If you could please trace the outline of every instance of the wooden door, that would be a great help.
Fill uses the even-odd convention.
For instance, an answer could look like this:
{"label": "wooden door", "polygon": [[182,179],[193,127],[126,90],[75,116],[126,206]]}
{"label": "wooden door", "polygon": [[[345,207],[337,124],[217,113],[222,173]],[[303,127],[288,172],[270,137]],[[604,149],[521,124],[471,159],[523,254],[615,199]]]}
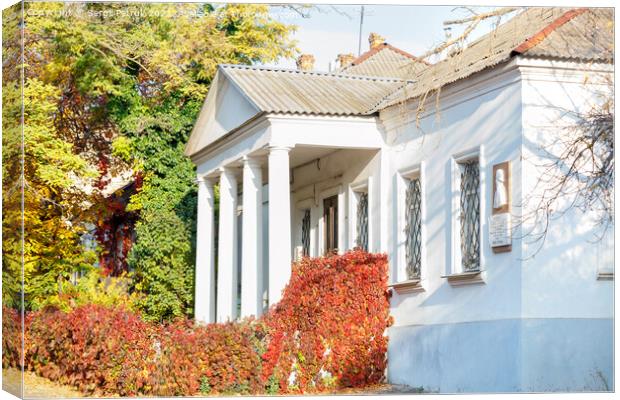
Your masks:
{"label": "wooden door", "polygon": [[324,245],[325,253],[333,253],[337,252],[338,246],[338,195],[323,199],[323,217]]}

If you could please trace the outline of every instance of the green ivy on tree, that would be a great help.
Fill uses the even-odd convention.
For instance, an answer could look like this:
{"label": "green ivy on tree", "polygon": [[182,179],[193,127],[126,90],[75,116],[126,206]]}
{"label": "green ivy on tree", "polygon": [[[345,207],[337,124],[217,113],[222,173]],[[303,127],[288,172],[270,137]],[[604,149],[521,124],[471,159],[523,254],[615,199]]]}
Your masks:
{"label": "green ivy on tree", "polygon": [[[273,19],[267,5],[243,4],[87,3],[32,2],[25,5],[26,13],[3,14],[4,43],[9,51],[4,56],[3,72],[18,83],[20,25],[24,27],[25,69],[26,142],[34,140],[33,146],[27,146],[25,179],[28,226],[23,252],[29,268],[25,276],[27,303],[35,305],[59,293],[62,281],[93,262],[95,255],[86,252],[79,243],[86,225],[102,222],[95,205],[104,203],[103,190],[112,172],[131,168],[144,182],[131,199],[127,210],[139,212],[136,228],[136,240],[127,258],[135,277],[132,287],[141,293],[140,306],[144,316],[151,320],[162,320],[192,314],[193,299],[196,208],[195,167],[182,153],[219,63],[248,64],[274,62],[283,57],[292,57],[297,51],[291,35],[296,28]],[[3,205],[10,214],[3,220],[3,234],[14,232],[4,251],[3,276],[11,278],[3,300],[15,303],[19,298],[20,234],[15,227],[20,225],[19,173],[19,87],[4,85],[6,90],[3,102],[15,106],[4,109],[3,129],[10,133],[4,141],[3,157],[10,161],[2,168],[8,178],[3,181]]]}
{"label": "green ivy on tree", "polygon": [[141,307],[147,319],[157,320],[192,314],[194,280],[196,204],[195,167],[183,153],[199,104],[194,102],[180,109],[168,103],[154,111],[152,116],[133,119],[134,123],[140,122],[141,127],[133,126],[129,135],[134,155],[140,155],[142,169],[146,173],[141,191],[132,197],[129,208],[140,212],[140,218],[136,226],[137,241],[132,248],[128,260],[129,267],[135,270],[135,288],[144,293],[149,293],[141,300]]}

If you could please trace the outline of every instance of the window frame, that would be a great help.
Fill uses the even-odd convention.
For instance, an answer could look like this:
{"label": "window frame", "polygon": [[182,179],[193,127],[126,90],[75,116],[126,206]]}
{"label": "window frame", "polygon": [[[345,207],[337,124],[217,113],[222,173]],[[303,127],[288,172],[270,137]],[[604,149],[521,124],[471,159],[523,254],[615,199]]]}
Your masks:
{"label": "window frame", "polygon": [[[397,262],[397,270],[396,283],[417,282],[421,285],[426,279],[428,273],[427,262],[427,248],[426,244],[427,232],[427,222],[425,172],[425,163],[421,162],[412,166],[399,170],[397,174],[397,221],[396,225],[397,231],[397,250],[396,254]],[[407,224],[406,217],[407,209],[407,204],[406,195],[408,186],[408,182],[413,179],[419,179],[420,183],[420,218],[421,222],[420,249],[421,253],[420,272],[419,278],[411,280],[407,275],[406,239],[407,235],[405,231]]]}
{"label": "window frame", "polygon": [[[316,217],[317,209],[313,198],[307,198],[296,202],[295,206],[297,215],[300,224],[299,227],[299,232],[296,231],[294,235],[296,245],[303,246],[302,239],[302,234],[301,232],[304,214],[306,210],[310,210],[310,230],[309,256],[314,258],[317,254],[317,246],[316,239],[317,230]],[[299,243],[297,245],[297,238]]]}
{"label": "window frame", "polygon": [[[450,247],[451,251],[450,264],[446,273],[447,276],[470,274],[479,274],[485,271],[485,251],[487,244],[485,232],[486,228],[485,220],[487,199],[486,198],[486,163],[484,157],[484,147],[481,145],[463,152],[453,155],[450,162],[451,166],[451,243]],[[465,271],[462,264],[461,243],[460,231],[461,227],[460,223],[460,205],[461,193],[460,189],[461,179],[461,164],[478,159],[479,173],[479,194],[480,198],[479,211],[479,265],[478,270],[472,271]]]}
{"label": "window frame", "polygon": [[372,217],[373,219],[372,206],[373,197],[372,194],[372,177],[368,177],[367,179],[349,184],[349,208],[348,212],[349,218],[349,233],[348,244],[350,249],[357,247],[357,210],[359,203],[359,198],[361,193],[366,193],[368,196],[367,225],[368,233],[367,231],[368,252],[374,251],[373,240],[373,228]]}

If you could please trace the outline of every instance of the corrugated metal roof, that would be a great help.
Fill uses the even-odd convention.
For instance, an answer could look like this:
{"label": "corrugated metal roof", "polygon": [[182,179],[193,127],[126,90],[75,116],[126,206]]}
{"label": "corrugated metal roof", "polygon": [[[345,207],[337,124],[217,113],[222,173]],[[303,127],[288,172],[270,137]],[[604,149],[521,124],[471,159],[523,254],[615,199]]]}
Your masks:
{"label": "corrugated metal roof", "polygon": [[[515,55],[613,62],[613,9],[530,8],[471,44],[461,52],[434,65],[424,66],[405,53],[386,44],[372,50],[359,57],[352,65],[334,73],[234,65],[220,65],[218,73],[225,75],[260,112],[336,115],[369,115],[382,109],[409,99],[423,96],[427,93],[491,67],[507,61]],[[412,65],[417,65],[411,80],[405,80],[397,77],[410,76],[407,72],[400,73]],[[393,78],[370,76],[375,75],[397,75]],[[190,146],[188,152],[193,153],[199,150]],[[190,138],[190,143],[194,143],[195,139]]]}
{"label": "corrugated metal roof", "polygon": [[318,72],[236,65],[220,65],[221,70],[259,110],[263,112],[338,115],[366,115],[372,113],[376,105],[387,95],[397,90],[405,84],[404,80]]}
{"label": "corrugated metal roof", "polygon": [[386,43],[384,43],[369,51],[363,54],[355,60],[349,65],[341,69],[339,73],[381,77],[391,77],[404,79],[409,78],[417,74],[427,67],[429,63]]}
{"label": "corrugated metal roof", "polygon": [[[514,54],[593,59],[597,47],[588,47],[591,41],[584,32],[592,30],[583,28],[589,24],[588,18],[604,20],[609,13],[613,24],[613,15],[608,10],[603,13],[596,10],[559,8],[530,8],[500,26],[495,30],[472,43],[464,50],[423,70],[413,78],[416,84],[409,84],[384,99],[375,109],[378,110],[414,98],[422,96],[427,93],[483,70],[509,60]],[[587,13],[591,17],[586,17],[583,13]],[[566,33],[566,38],[561,37]]]}
{"label": "corrugated metal roof", "polygon": [[576,16],[569,22],[554,29],[539,43],[522,53],[527,56],[551,57],[592,61],[602,61],[609,62],[613,61],[614,49],[614,9],[589,9],[588,12],[584,12]]}

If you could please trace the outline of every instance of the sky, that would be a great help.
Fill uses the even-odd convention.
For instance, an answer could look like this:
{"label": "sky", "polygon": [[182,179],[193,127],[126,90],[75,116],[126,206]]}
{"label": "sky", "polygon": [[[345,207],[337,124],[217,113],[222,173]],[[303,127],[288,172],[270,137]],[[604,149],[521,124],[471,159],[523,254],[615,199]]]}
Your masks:
{"label": "sky", "polygon": [[[391,5],[365,5],[361,49],[362,53],[369,49],[368,36],[373,31],[383,36],[389,44],[415,55],[420,55],[442,42],[445,37],[443,21],[461,18],[471,15],[464,9],[450,6]],[[304,18],[294,11],[276,8],[272,9],[273,16],[282,22],[297,25],[298,29],[294,36],[302,53],[312,54],[315,58],[315,70],[328,71],[331,61],[333,69],[337,67],[335,60],[338,53],[349,53],[358,54],[358,46],[360,22],[360,6],[345,5],[337,6],[322,5],[310,10],[310,18]],[[489,21],[475,30],[470,38],[474,39],[491,30],[494,22]],[[283,60],[271,65],[287,68],[295,68],[295,60]],[[456,27],[452,29],[452,37],[457,36],[460,31]],[[475,8],[478,12],[488,10],[488,8]]]}

